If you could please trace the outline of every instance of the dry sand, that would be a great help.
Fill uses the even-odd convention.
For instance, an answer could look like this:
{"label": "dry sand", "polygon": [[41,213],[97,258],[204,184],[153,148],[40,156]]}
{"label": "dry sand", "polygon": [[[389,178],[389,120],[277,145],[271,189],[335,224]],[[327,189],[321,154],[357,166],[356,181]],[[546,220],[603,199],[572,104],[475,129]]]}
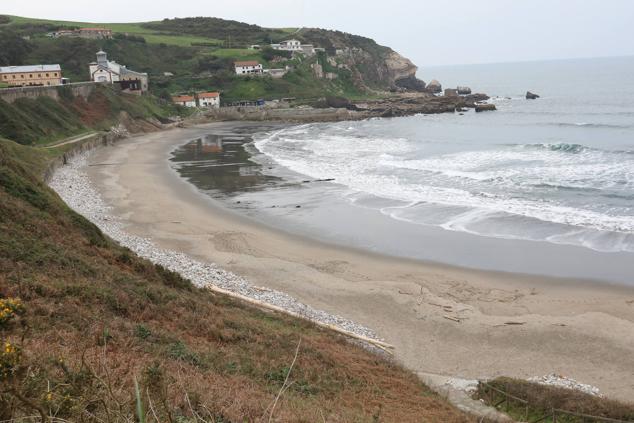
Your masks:
{"label": "dry sand", "polygon": [[542,277],[480,271],[389,257],[322,243],[275,230],[230,212],[177,176],[168,163],[169,152],[201,131],[199,127],[150,134],[121,141],[115,146],[99,149],[90,159],[89,176],[106,201],[114,207],[113,213],[122,217],[131,233],[152,238],[158,246],[187,253],[199,259],[216,262],[225,269],[244,276],[254,284],[286,292],[311,306],[348,318],[373,329],[396,348],[396,359],[415,372],[447,375],[470,379],[504,375],[523,378],[558,373],[598,387],[609,397],[634,402],[634,288]]}

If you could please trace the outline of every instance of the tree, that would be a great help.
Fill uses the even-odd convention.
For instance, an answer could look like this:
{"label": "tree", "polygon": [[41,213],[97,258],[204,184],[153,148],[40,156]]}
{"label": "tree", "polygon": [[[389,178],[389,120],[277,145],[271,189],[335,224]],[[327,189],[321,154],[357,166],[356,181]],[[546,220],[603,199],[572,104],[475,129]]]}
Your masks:
{"label": "tree", "polygon": [[0,66],[20,65],[23,64],[25,57],[32,49],[31,44],[12,31],[8,30],[0,31]]}

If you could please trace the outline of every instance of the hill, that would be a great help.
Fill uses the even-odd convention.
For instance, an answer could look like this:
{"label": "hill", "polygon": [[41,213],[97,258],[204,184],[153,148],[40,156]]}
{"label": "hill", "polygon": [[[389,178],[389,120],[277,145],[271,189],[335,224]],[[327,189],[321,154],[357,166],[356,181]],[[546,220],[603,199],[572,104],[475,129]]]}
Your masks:
{"label": "hill", "polygon": [[170,117],[185,114],[186,110],[151,96],[137,96],[116,93],[112,87],[98,85],[86,100],[80,96],[74,96],[66,86],[58,86],[59,100],[47,97],[31,98],[21,98],[12,103],[8,103],[0,99],[0,137],[11,139],[21,144],[46,144],[62,138],[89,132],[108,130],[126,120],[142,120],[149,124],[159,127],[161,123],[167,123]]}
{"label": "hill", "polygon": [[[0,65],[15,65],[45,63],[60,63],[65,76],[76,82],[88,79],[87,64],[95,59],[95,52],[102,49],[109,53],[109,57],[135,70],[150,73],[150,91],[165,98],[175,93],[196,90],[220,90],[227,101],[284,97],[319,98],[325,95],[338,95],[352,98],[374,96],[401,87],[412,87],[411,80],[415,78],[416,66],[389,48],[379,45],[371,39],[341,32],[318,29],[270,29],[238,22],[214,18],[167,19],[155,22],[117,24],[57,21],[7,16],[0,20]],[[259,60],[265,67],[282,68],[287,66],[294,69],[281,79],[237,77],[234,73],[232,63],[236,60]],[[293,38],[323,48],[324,52],[311,57],[288,57],[284,52],[276,52],[269,48],[254,50],[247,48],[253,44],[267,44]],[[52,38],[45,35],[53,31],[95,25],[103,26],[113,30],[114,38],[110,40],[96,40],[76,38]],[[312,69],[318,63],[330,77],[320,77]]]}
{"label": "hill", "polygon": [[[265,312],[197,287],[173,273],[141,259],[104,236],[98,228],[71,210],[43,183],[41,176],[51,156],[40,148],[21,146],[9,140],[0,140],[0,361],[0,417],[2,421],[41,415],[42,421],[77,421],[238,422],[251,421],[414,422],[422,421],[461,422],[470,420],[420,383],[414,375],[335,334],[298,319]],[[135,418],[137,403],[144,410],[140,419]]]}

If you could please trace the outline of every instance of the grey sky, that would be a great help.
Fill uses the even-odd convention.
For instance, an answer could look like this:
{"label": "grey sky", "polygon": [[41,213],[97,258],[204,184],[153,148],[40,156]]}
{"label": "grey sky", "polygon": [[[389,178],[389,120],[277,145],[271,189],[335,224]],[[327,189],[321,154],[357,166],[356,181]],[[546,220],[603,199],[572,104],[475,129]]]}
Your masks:
{"label": "grey sky", "polygon": [[388,45],[420,65],[497,62],[582,57],[634,55],[634,0],[446,0],[442,1],[410,0],[379,1],[375,0],[191,0],[185,1],[163,0],[110,0],[92,7],[84,0],[69,0],[53,1],[33,0],[28,2],[3,2],[0,13],[43,18],[103,22],[125,22],[154,20],[166,17],[213,16],[273,27],[310,26],[341,30],[371,37],[381,44]]}

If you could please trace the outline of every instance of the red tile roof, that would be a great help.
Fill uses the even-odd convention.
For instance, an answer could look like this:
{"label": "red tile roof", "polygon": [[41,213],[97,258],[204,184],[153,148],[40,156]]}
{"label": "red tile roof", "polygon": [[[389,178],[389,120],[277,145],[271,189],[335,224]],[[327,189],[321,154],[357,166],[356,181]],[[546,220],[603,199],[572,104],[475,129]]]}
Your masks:
{"label": "red tile roof", "polygon": [[176,96],[172,97],[172,101],[175,102],[189,102],[194,101],[194,96],[182,95],[180,96]]}
{"label": "red tile roof", "polygon": [[256,66],[260,65],[259,64],[259,62],[255,61],[238,61],[233,64],[237,67]]}
{"label": "red tile roof", "polygon": [[214,98],[219,97],[220,93],[216,92],[208,92],[204,93],[199,93],[198,96],[200,98]]}
{"label": "red tile roof", "polygon": [[111,31],[110,29],[104,28],[90,27],[86,27],[88,28],[80,28],[80,31]]}

